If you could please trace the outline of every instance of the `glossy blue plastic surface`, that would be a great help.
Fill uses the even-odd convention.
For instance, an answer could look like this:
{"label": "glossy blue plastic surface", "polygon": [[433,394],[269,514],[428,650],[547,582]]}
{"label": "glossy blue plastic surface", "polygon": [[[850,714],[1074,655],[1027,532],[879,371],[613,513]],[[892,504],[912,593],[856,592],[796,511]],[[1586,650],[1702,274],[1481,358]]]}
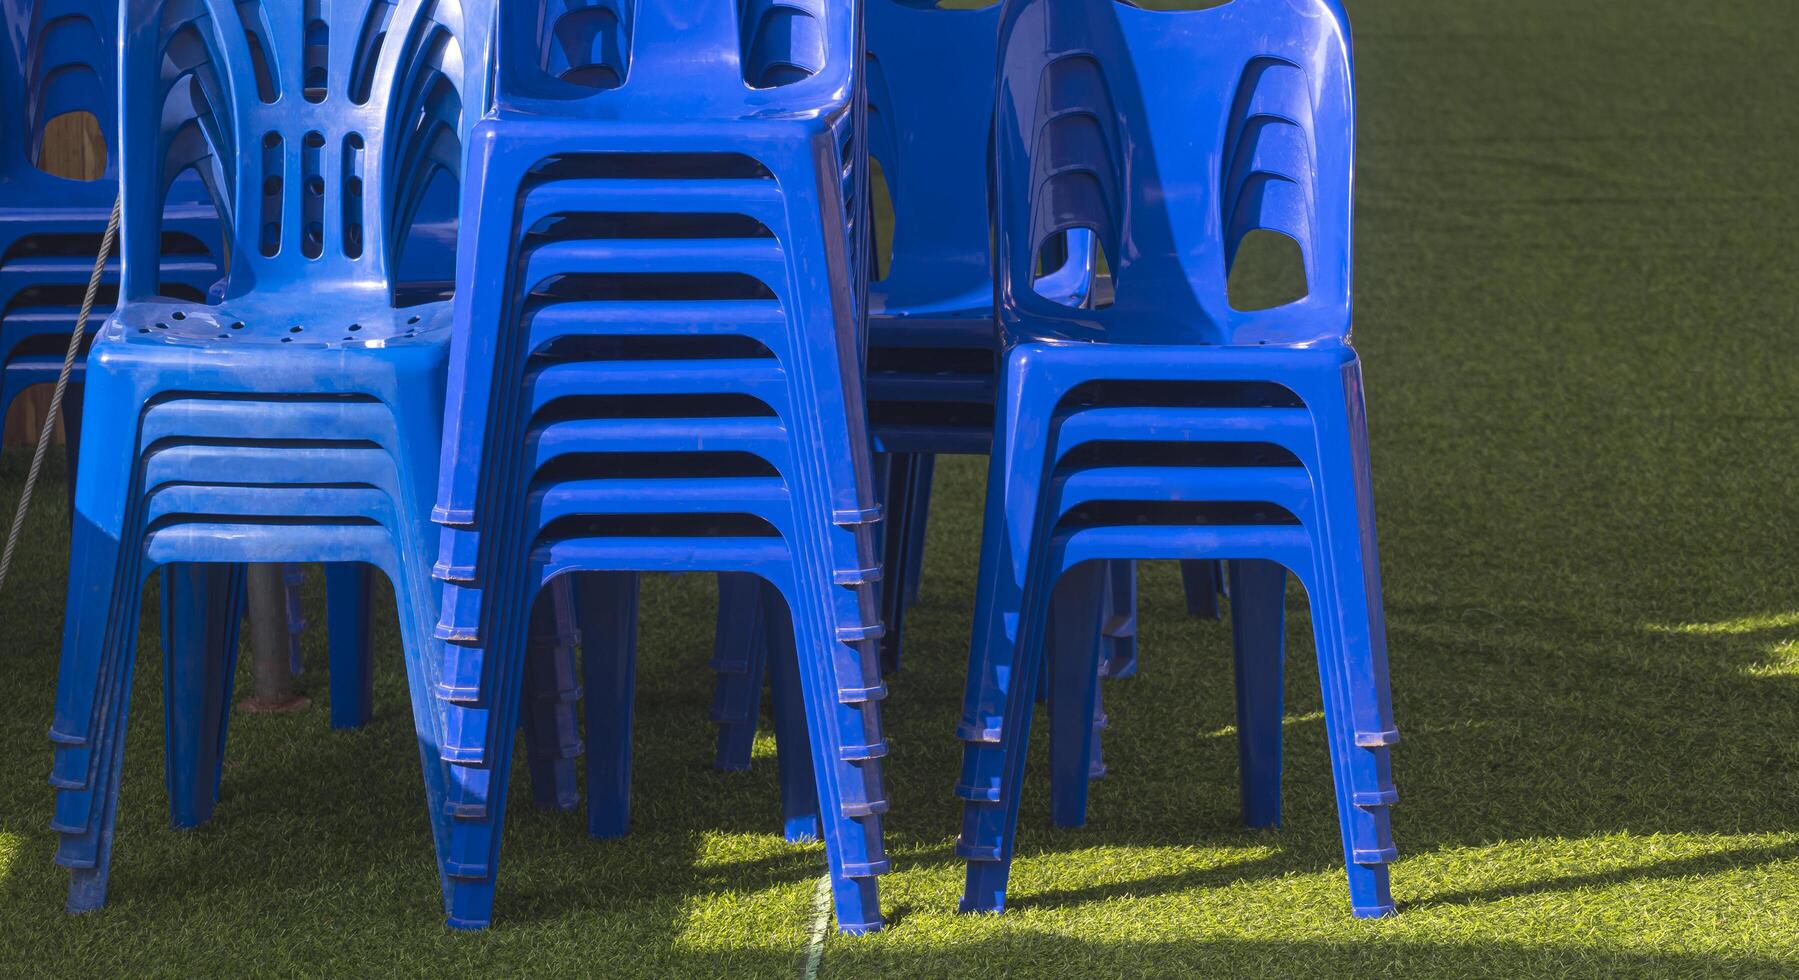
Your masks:
{"label": "glossy blue plastic surface", "polygon": [[[871,263],[870,342],[867,388],[871,428],[878,448],[874,475],[887,518],[880,544],[884,674],[899,668],[905,612],[916,601],[936,453],[986,453],[991,437],[997,340],[994,325],[987,178],[999,9],[949,10],[907,0],[868,0],[868,150],[886,180],[893,215],[892,252],[885,263]],[[722,580],[714,716],[721,724],[716,764],[725,769],[748,768],[766,651],[743,649],[761,633],[733,626],[748,594],[733,581]],[[1085,300],[1094,278],[1090,236],[1081,230],[1038,286],[1078,305]],[[1115,660],[1134,660],[1134,583],[1119,598],[1127,612],[1105,619]]]}
{"label": "glossy blue plastic surface", "polygon": [[[1116,3],[1013,0],[1004,7],[994,163],[999,308],[1004,354],[968,686],[962,721],[964,825],[957,852],[969,862],[964,910],[1003,908],[1035,692],[1047,658],[1051,701],[1091,702],[1101,652],[1047,621],[1079,612],[1105,584],[1095,562],[1124,559],[1232,560],[1246,820],[1259,825],[1278,820],[1280,602],[1288,569],[1310,596],[1352,909],[1362,917],[1392,912],[1389,888],[1392,723],[1360,368],[1348,341],[1354,98],[1347,21],[1336,0],[1238,0],[1210,10],[1161,13]],[[1226,288],[1238,245],[1252,229],[1286,234],[1299,244],[1310,292],[1303,299],[1270,310],[1236,310]],[[1043,247],[1071,228],[1088,228],[1112,262],[1114,301],[1077,308],[1033,285]],[[1052,714],[1052,768],[1085,772],[1090,730]],[[1063,823],[1085,808],[1058,798],[1053,809]]]}
{"label": "glossy blue plastic surface", "polygon": [[[0,0],[6,34],[0,42],[0,418],[27,387],[56,382],[117,191],[116,90],[117,6],[106,0]],[[167,289],[201,300],[219,277],[219,224],[210,207],[202,206],[198,181],[185,181],[171,193],[162,277]],[[55,176],[36,167],[48,126],[68,113],[89,113],[98,124],[108,152],[102,178],[87,182]],[[65,406],[70,485],[74,483],[79,434],[82,365],[78,360]],[[113,306],[119,269],[111,261],[88,330],[96,334]]]}
{"label": "glossy blue plastic surface", "polygon": [[861,25],[850,0],[646,0],[632,5],[535,0],[501,5],[495,111],[475,129],[459,247],[458,302],[436,520],[443,527],[436,575],[446,584],[438,634],[448,645],[437,688],[446,724],[442,753],[451,773],[453,923],[475,927],[490,921],[514,725],[520,709],[528,613],[540,592],[572,580],[584,663],[590,832],[613,837],[627,828],[637,573],[702,570],[769,590],[747,598],[779,649],[769,670],[803,704],[810,759],[794,759],[797,737],[783,739],[783,795],[789,829],[817,824],[826,845],[840,930],[859,933],[880,927],[876,877],[888,868],[881,841],[881,737],[874,531],[878,522],[861,385],[861,264],[866,258],[863,149],[856,141],[861,105]]}
{"label": "glossy blue plastic surface", "polygon": [[[361,589],[369,569],[380,569],[394,584],[432,823],[441,859],[447,852],[451,821],[435,711],[437,586],[429,578],[428,508],[439,443],[450,311],[444,302],[413,304],[394,276],[413,218],[438,174],[458,175],[468,126],[463,107],[484,105],[491,6],[481,0],[368,0],[319,6],[304,0],[124,0],[119,63],[124,209],[121,299],[89,354],[85,415],[108,424],[90,428],[77,490],[70,586],[54,725],[57,861],[71,868],[70,910],[92,909],[105,901],[141,587],[151,570],[166,567],[170,779],[178,825],[202,821],[216,802],[237,617],[237,565],[253,562],[325,562],[337,568],[332,590]],[[196,173],[224,224],[230,275],[210,297],[170,296],[159,267],[165,201],[188,172]],[[340,682],[366,699],[366,660],[334,672],[334,703]],[[367,622],[341,624],[360,634]]]}

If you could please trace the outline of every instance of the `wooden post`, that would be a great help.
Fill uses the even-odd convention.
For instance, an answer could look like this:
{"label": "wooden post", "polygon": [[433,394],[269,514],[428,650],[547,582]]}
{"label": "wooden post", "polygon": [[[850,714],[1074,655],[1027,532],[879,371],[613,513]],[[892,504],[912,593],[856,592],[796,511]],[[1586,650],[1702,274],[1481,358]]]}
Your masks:
{"label": "wooden post", "polygon": [[284,713],[310,707],[310,700],[294,694],[289,652],[286,592],[283,567],[278,564],[253,564],[248,567],[247,584],[253,675],[252,697],[241,705],[245,710],[260,713]]}

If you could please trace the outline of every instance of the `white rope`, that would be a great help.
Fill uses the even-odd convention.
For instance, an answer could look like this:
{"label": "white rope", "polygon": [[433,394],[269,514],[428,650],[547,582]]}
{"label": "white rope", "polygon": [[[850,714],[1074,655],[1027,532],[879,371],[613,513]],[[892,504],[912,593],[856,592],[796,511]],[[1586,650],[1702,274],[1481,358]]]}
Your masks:
{"label": "white rope", "polygon": [[107,260],[112,250],[121,223],[121,200],[115,198],[109,221],[96,259],[79,314],[34,451],[33,458],[0,561],[0,591],[2,591],[18,545],[35,486],[39,478],[72,370],[85,336],[86,326],[95,303]]}

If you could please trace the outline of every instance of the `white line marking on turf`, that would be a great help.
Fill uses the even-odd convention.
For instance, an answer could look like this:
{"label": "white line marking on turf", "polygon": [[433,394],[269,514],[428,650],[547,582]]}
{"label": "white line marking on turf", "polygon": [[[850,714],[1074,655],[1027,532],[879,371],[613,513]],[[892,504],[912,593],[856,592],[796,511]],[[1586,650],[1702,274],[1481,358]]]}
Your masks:
{"label": "white line marking on turf", "polygon": [[821,963],[824,943],[831,912],[831,881],[828,872],[818,880],[813,901],[813,915],[805,963],[802,975],[805,980],[816,980]]}

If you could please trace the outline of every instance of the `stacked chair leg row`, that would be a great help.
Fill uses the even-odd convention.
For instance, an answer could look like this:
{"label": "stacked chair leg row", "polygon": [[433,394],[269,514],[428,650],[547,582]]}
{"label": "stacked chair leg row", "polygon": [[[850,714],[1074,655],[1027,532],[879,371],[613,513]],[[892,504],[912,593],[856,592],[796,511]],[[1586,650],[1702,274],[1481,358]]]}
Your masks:
{"label": "stacked chair leg row", "polygon": [[[820,834],[827,846],[840,929],[856,933],[880,927],[875,877],[883,872],[880,698],[873,488],[860,388],[858,319],[851,281],[855,234],[842,208],[860,82],[859,27],[850,3],[718,4],[686,10],[643,5],[631,19],[594,21],[616,35],[569,48],[556,5],[505,5],[497,32],[502,61],[494,112],[476,128],[471,155],[447,429],[437,510],[444,603],[437,635],[447,644],[438,688],[452,788],[452,923],[481,926],[490,917],[528,610],[545,587],[573,578],[582,642],[590,832],[611,837],[627,830],[637,575],[650,571],[706,571],[760,583],[771,633],[785,633],[770,670],[802,705],[810,758],[785,750],[783,759],[809,779],[786,778],[786,825]],[[608,52],[615,62],[581,62],[578,57]]]}
{"label": "stacked chair leg row", "polygon": [[[124,228],[85,371],[83,462],[75,482],[70,581],[53,731],[58,862],[71,868],[71,910],[105,902],[143,584],[161,570],[168,786],[174,826],[203,824],[218,804],[248,565],[288,565],[288,622],[298,670],[297,564],[326,566],[333,726],[360,726],[372,711],[369,592],[376,571],[392,582],[444,907],[451,927],[492,923],[512,756],[521,733],[535,805],[576,810],[600,839],[629,832],[640,583],[647,573],[706,573],[719,583],[712,668],[718,768],[748,769],[766,687],[775,729],[783,834],[824,843],[838,929],[854,935],[882,928],[884,701],[918,592],[937,456],[990,457],[960,737],[964,911],[1004,909],[1035,706],[1047,708],[1052,823],[1080,827],[1102,761],[1102,681],[1138,674],[1138,562],[1178,561],[1190,616],[1231,614],[1243,821],[1254,828],[1280,825],[1286,594],[1293,578],[1310,602],[1351,908],[1358,917],[1390,914],[1392,719],[1360,364],[1349,338],[1354,88],[1341,0],[1241,0],[1206,11],[1026,0],[956,11],[908,0],[118,0],[8,0],[7,21],[31,43],[0,47],[0,181],[0,410],[26,385],[55,379],[117,188]],[[82,109],[108,121],[109,179],[83,185],[42,174],[32,156],[48,119]],[[1308,284],[1303,298],[1260,310],[1234,306],[1227,286],[1250,234],[1290,238]],[[1207,683],[1167,670],[1154,683]]]}

